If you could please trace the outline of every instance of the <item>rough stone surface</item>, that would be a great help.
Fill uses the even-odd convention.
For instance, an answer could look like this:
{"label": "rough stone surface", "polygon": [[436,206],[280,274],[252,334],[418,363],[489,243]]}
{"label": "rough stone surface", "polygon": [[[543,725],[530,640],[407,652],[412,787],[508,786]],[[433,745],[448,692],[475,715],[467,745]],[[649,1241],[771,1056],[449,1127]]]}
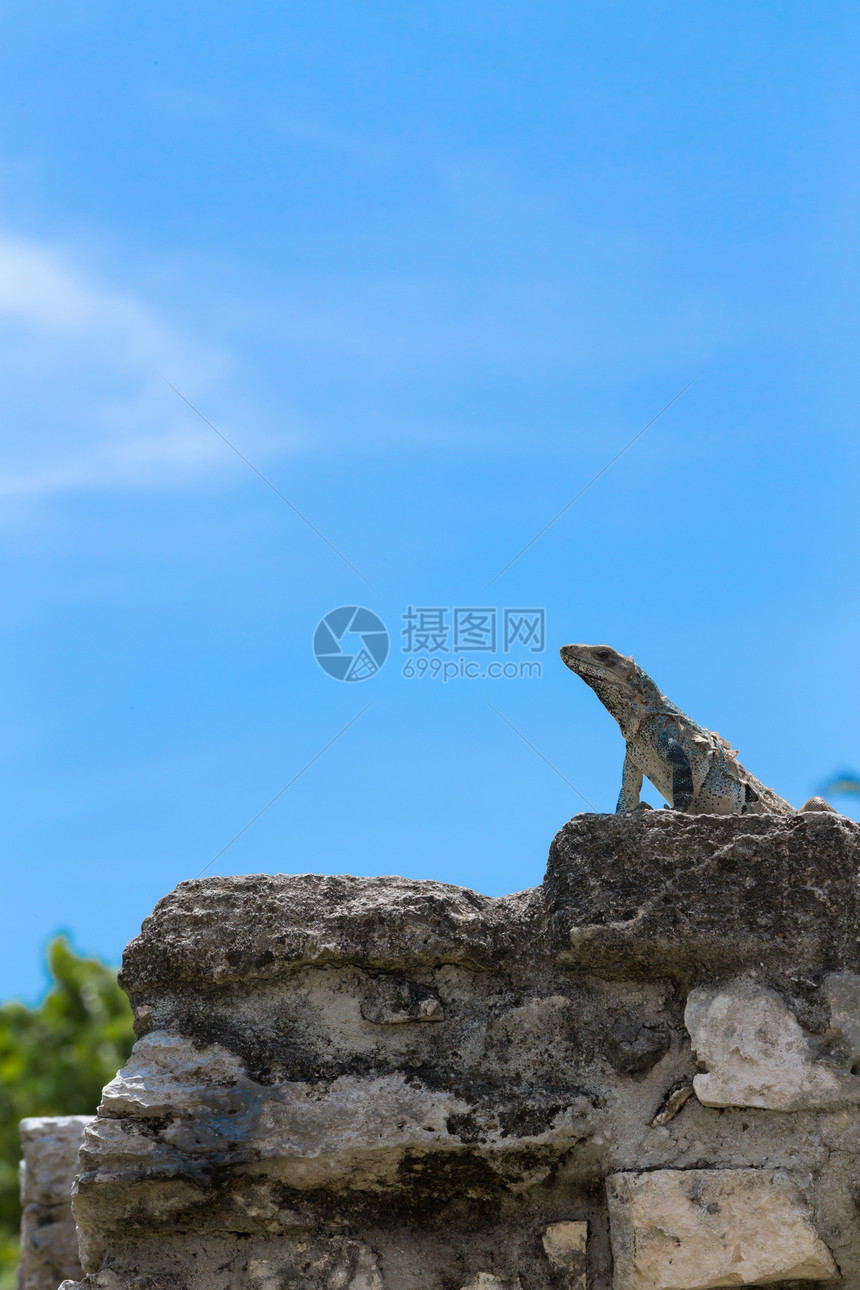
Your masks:
{"label": "rough stone surface", "polygon": [[568,1290],[585,1290],[587,1279],[586,1257],[588,1229],[587,1222],[562,1222],[549,1225],[543,1233],[542,1244],[550,1265]]}
{"label": "rough stone surface", "polygon": [[415,1021],[426,1021],[431,1022],[444,1020],[444,1009],[438,997],[433,991],[410,980],[395,977],[391,978],[378,978],[369,983],[361,1007],[361,1015],[365,1020],[378,1024],[400,1024]]}
{"label": "rough stone surface", "polygon": [[[860,1223],[856,1202],[860,1131],[850,1056],[853,994],[832,982],[858,972],[860,828],[838,816],[710,817],[651,811],[625,817],[582,815],[567,824],[553,844],[543,887],[497,900],[434,882],[303,875],[214,878],[184,883],[161,901],[125,954],[121,980],[134,1006],[138,1043],[125,1069],[108,1085],[83,1149],[75,1202],[87,1290],[463,1290],[469,1286],[542,1290],[609,1290],[631,1209],[607,1201],[606,1179],[614,1175],[751,1171],[794,1196],[791,1226],[831,1250],[846,1290],[860,1290]],[[698,1070],[684,1018],[686,1006],[740,987],[772,1001],[784,1031],[800,1035],[796,1055],[804,1080],[834,1078],[841,1094],[792,1107],[711,1107],[689,1094]],[[586,1232],[588,1249],[564,1268],[551,1233]]]}
{"label": "rough stone surface", "polygon": [[774,990],[743,977],[715,987],[700,987],[690,992],[684,1017],[698,1061],[707,1067],[708,1074],[697,1074],[692,1084],[699,1100],[707,1106],[757,1107],[784,1110],[799,1110],[860,1103],[860,1080],[850,1074],[850,1068],[840,1071],[818,1059],[823,1046],[806,1033],[782,997]]}
{"label": "rough stone surface", "polygon": [[[358,966],[370,970],[410,969],[417,961],[459,964],[469,967],[487,967],[518,948],[514,939],[528,913],[523,907],[535,902],[533,891],[499,900],[446,884],[389,877],[251,875],[243,877],[185,882],[161,902],[124,953],[121,984],[137,992],[147,987],[205,979],[214,984],[276,977],[309,966]],[[224,926],[230,926],[233,936],[224,937]]]}
{"label": "rough stone surface", "polygon": [[71,1208],[71,1188],[78,1164],[78,1154],[86,1127],[93,1117],[81,1116],[33,1117],[22,1120],[20,1126],[22,1157],[20,1172],[22,1213],[21,1234],[21,1253],[18,1278],[19,1290],[54,1290],[63,1278],[75,1278],[81,1275],[76,1230]]}
{"label": "rough stone surface", "polygon": [[561,831],[552,844],[544,887],[556,949],[584,967],[650,973],[712,971],[729,973],[744,964],[820,968],[830,963],[856,971],[858,963],[858,826],[841,816],[815,813],[779,819],[774,816],[694,816],[660,810],[614,816],[577,815]]}
{"label": "rough stone surface", "polygon": [[520,1284],[519,1279],[513,1282],[504,1280],[492,1274],[480,1272],[461,1290],[520,1290]]}
{"label": "rough stone surface", "polygon": [[789,1280],[834,1280],[838,1275],[836,1264],[810,1222],[810,1213],[794,1183],[765,1170],[667,1170],[612,1175],[607,1181],[615,1265],[614,1290],[707,1290],[711,1287],[760,1284]]}
{"label": "rough stone surface", "polygon": [[860,974],[847,972],[828,975],[823,984],[823,994],[830,1008],[831,1025],[838,1033],[843,1042],[843,1052],[846,1061],[853,1067],[860,1061]]}

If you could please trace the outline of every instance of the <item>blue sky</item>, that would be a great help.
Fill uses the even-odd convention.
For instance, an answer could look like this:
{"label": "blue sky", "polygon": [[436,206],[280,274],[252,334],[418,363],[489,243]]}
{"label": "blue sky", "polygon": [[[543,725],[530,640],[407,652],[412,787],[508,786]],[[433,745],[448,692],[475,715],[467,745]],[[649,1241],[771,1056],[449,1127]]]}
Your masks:
{"label": "blue sky", "polygon": [[[293,778],[290,788],[211,866],[209,872],[350,872],[432,877],[497,894],[539,883],[552,834],[584,803],[613,810],[624,749],[615,723],[556,656],[565,641],[605,642],[635,656],[679,705],[729,738],[757,776],[798,804],[839,769],[860,766],[857,660],[858,9],[846,3],[344,3],[26,5],[12,1],[1,23],[0,300],[7,736],[4,749],[6,887],[0,941],[0,996],[38,996],[45,940],[65,928],[79,948],[114,961],[159,897],[203,868]],[[546,652],[497,654],[541,662],[540,678],[404,678],[400,616],[410,607],[544,608]],[[383,670],[360,684],[332,681],[312,657],[313,629],[328,610],[356,603],[381,615],[393,639]],[[164,384],[170,380],[363,575],[361,579]],[[691,380],[695,381],[489,589],[486,584]]]}

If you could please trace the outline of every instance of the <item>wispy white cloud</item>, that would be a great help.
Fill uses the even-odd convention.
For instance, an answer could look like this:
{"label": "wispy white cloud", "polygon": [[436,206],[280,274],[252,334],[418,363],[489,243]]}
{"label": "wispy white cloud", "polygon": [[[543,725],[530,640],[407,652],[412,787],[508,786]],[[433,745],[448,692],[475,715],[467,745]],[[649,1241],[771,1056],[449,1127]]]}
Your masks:
{"label": "wispy white cloud", "polygon": [[223,409],[223,379],[235,371],[230,356],[213,344],[200,343],[182,334],[143,300],[107,286],[62,249],[0,232],[0,379],[2,415],[0,438],[0,496],[23,499],[82,490],[172,487],[236,468],[226,449],[163,384],[161,372],[196,400],[203,398]]}

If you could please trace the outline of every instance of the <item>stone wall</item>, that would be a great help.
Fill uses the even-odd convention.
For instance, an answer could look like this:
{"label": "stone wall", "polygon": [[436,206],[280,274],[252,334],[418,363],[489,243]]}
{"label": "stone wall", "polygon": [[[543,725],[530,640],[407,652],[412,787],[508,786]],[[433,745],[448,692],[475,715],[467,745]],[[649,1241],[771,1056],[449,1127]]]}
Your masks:
{"label": "stone wall", "polygon": [[579,815],[556,836],[542,887],[497,900],[433,882],[303,875],[215,878],[184,883],[161,902],[125,953],[121,979],[134,1007],[138,1039],[128,1065],[107,1088],[86,1137],[74,1202],[87,1290],[598,1290],[701,1290],[715,1286],[832,1283],[860,1290],[860,826],[830,814],[717,818],[642,811],[631,817]]}
{"label": "stone wall", "polygon": [[78,1166],[78,1154],[86,1127],[93,1117],[85,1116],[28,1117],[20,1122],[22,1156],[20,1171],[22,1212],[21,1235],[21,1255],[18,1277],[18,1290],[55,1290],[60,1280],[82,1276],[75,1225],[71,1208],[71,1188]]}

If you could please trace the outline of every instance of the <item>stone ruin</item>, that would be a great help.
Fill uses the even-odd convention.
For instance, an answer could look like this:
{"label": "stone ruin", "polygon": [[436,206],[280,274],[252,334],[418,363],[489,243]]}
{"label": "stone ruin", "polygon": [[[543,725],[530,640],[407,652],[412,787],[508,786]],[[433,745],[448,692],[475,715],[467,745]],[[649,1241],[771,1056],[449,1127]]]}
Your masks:
{"label": "stone ruin", "polygon": [[18,1275],[18,1290],[55,1290],[60,1281],[84,1276],[79,1259],[77,1235],[70,1201],[72,1185],[78,1169],[78,1155],[86,1127],[93,1117],[72,1115],[59,1117],[32,1117],[20,1121],[22,1157],[19,1172],[22,1208],[20,1261]]}
{"label": "stone ruin", "polygon": [[264,875],[187,881],[160,902],[124,955],[121,981],[135,1008],[137,1044],[86,1129],[74,1199],[84,1277],[64,1290],[699,1290],[723,1286],[860,1286],[860,826],[836,815],[709,817],[646,810],[629,816],[579,815],[555,837],[543,886],[499,899],[425,880]]}

